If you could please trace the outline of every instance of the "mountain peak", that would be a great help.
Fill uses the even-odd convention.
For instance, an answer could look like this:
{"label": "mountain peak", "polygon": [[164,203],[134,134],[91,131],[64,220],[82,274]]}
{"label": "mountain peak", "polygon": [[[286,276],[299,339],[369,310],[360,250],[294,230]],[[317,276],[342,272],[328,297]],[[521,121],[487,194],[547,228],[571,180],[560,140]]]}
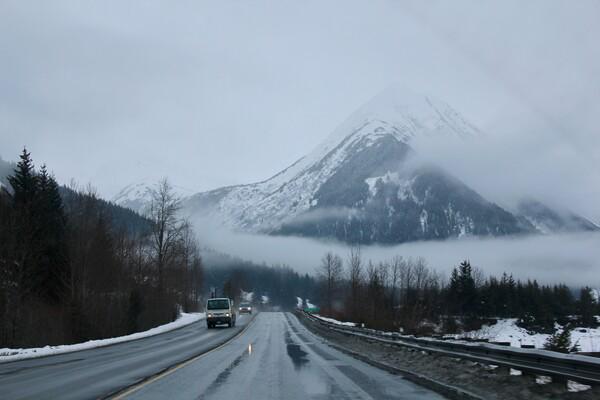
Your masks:
{"label": "mountain peak", "polygon": [[391,127],[394,135],[398,139],[406,143],[418,135],[432,136],[441,135],[452,135],[465,138],[481,135],[479,130],[468,122],[455,110],[446,103],[432,96],[418,93],[399,84],[395,84],[388,87],[376,95],[350,115],[330,136],[325,143],[334,143],[343,140],[349,133],[354,134],[357,129],[365,124],[380,125]]}

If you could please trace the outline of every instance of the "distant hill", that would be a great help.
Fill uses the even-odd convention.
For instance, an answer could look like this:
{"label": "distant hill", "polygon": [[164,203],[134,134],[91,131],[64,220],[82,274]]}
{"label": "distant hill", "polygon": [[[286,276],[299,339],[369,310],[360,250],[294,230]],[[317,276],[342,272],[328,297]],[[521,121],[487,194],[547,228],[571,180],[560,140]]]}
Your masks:
{"label": "distant hill", "polygon": [[[65,186],[61,186],[60,191],[65,207],[68,211],[70,204],[79,199],[80,200],[85,197],[90,201],[100,205],[99,209],[104,213],[110,217],[114,229],[121,230],[134,234],[142,234],[147,233],[150,227],[150,221],[129,208],[123,207],[107,201],[101,198],[91,196],[77,192]],[[0,186],[11,188],[6,178],[11,175],[15,167],[15,164],[0,159]]]}

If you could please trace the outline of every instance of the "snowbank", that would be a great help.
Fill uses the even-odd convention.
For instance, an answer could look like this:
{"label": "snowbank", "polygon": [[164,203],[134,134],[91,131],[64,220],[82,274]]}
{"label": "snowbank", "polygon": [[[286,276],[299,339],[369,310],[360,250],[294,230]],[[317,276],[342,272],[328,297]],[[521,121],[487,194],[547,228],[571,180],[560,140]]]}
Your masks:
{"label": "snowbank", "polygon": [[65,353],[102,347],[118,343],[126,342],[152,336],[170,331],[190,324],[196,322],[205,318],[205,313],[182,313],[176,321],[153,328],[149,330],[120,337],[88,341],[81,343],[68,345],[48,346],[40,348],[30,348],[18,349],[0,348],[0,362],[4,362]]}
{"label": "snowbank", "polygon": [[[531,334],[516,325],[517,319],[501,319],[494,325],[489,326],[485,325],[480,329],[475,331],[471,331],[461,335],[459,337],[478,339],[487,339],[491,341],[510,342],[511,346],[518,347],[522,345],[533,345],[537,348],[542,348],[550,335],[546,334]],[[600,329],[582,328],[575,328],[571,333],[571,344],[577,344],[582,352],[600,352]]]}
{"label": "snowbank", "polygon": [[348,326],[355,327],[356,325],[356,323],[350,322],[343,322],[330,318],[321,316],[317,314],[312,314],[316,317],[324,321],[334,324],[344,326]]}

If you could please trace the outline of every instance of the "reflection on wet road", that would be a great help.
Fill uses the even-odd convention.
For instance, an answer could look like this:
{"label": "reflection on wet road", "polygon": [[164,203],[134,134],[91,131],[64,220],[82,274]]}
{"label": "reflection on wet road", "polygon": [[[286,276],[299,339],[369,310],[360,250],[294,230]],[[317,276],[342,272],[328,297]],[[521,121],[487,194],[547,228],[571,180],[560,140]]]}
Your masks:
{"label": "reflection on wet road", "polygon": [[281,313],[260,313],[246,332],[225,346],[216,350],[164,377],[142,387],[127,398],[152,399],[364,399],[443,399],[440,396],[403,379],[356,360],[330,347],[300,324],[294,315]]}

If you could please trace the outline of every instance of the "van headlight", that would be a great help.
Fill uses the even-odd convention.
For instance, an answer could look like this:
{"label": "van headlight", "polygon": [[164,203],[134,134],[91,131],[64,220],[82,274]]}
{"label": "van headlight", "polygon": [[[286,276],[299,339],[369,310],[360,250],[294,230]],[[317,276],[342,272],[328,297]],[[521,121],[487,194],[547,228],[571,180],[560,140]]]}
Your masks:
{"label": "van headlight", "polygon": [[228,313],[226,313],[225,316],[228,317],[231,315]]}
{"label": "van headlight", "polygon": [[208,316],[210,318],[213,316],[212,313],[209,313]]}

